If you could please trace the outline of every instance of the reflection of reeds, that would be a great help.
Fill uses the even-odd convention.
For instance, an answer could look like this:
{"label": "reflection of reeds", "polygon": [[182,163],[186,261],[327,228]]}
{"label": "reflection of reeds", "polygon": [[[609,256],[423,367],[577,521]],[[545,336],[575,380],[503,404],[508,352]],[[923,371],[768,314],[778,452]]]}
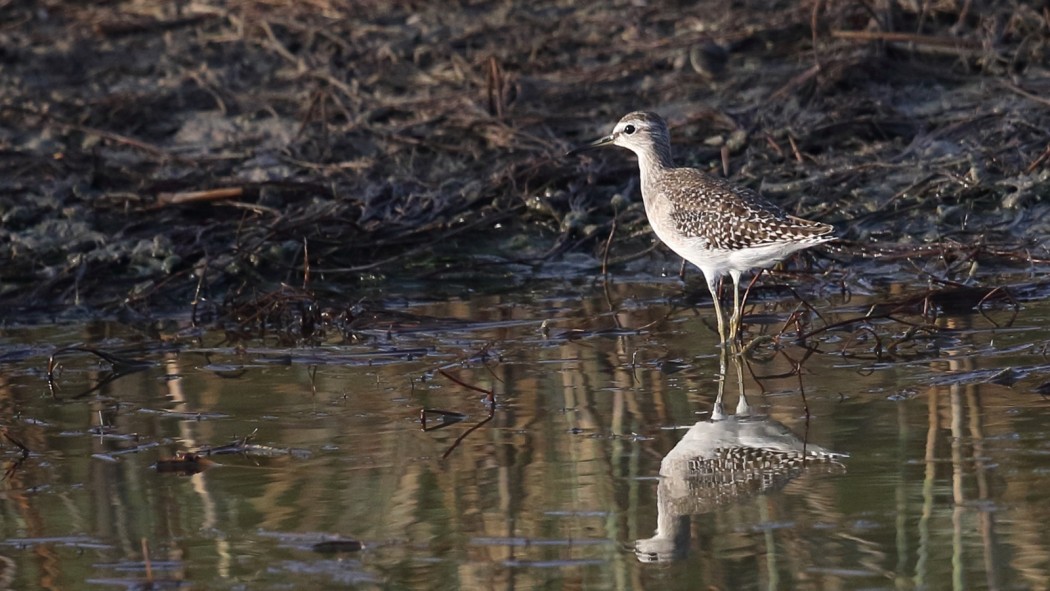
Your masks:
{"label": "reflection of reeds", "polygon": [[[281,348],[282,365],[260,363],[276,355],[271,347],[135,349],[134,357],[155,353],[154,369],[128,374],[82,402],[29,395],[17,372],[3,375],[5,404],[41,421],[11,421],[7,427],[33,454],[4,484],[11,526],[36,537],[69,524],[137,558],[141,536],[149,538],[155,564],[178,556],[180,539],[218,555],[216,568],[235,569],[243,560],[236,534],[257,542],[258,527],[268,532],[319,531],[368,540],[373,565],[411,561],[412,571],[389,576],[423,585],[437,574],[460,577],[463,587],[492,587],[496,581],[539,585],[551,572],[585,572],[591,581],[630,580],[623,588],[654,588],[651,578],[670,571],[643,566],[625,547],[652,536],[661,484],[653,481],[663,457],[684,433],[667,425],[692,425],[715,394],[714,334],[686,312],[668,315],[667,286],[611,281],[605,298],[567,293],[536,308],[513,296],[437,301],[362,319],[363,346]],[[989,380],[988,359],[1043,359],[1039,348],[1019,349],[1015,340],[1028,332],[994,330],[981,315],[941,317],[947,345],[935,359],[870,365],[784,344],[744,375],[743,390],[772,420],[806,439],[799,378],[813,409],[812,441],[852,454],[845,473],[832,462],[751,473],[737,481],[725,476],[728,451],[707,465],[694,460],[679,501],[668,505],[686,522],[679,530],[690,558],[672,569],[697,569],[695,580],[726,588],[746,577],[747,586],[850,588],[863,579],[935,586],[953,574],[977,588],[987,572],[1003,587],[1041,588],[1047,545],[1040,399],[1025,391],[1025,372],[1013,388]],[[223,467],[187,478],[151,473],[149,450],[222,444],[257,427],[265,443],[312,450],[306,456],[223,456]],[[442,431],[419,433],[411,416],[421,408],[455,408],[471,421]],[[40,564],[73,577],[82,559],[40,543]],[[78,350],[61,355],[67,392],[80,391],[78,368],[99,356]],[[488,391],[498,400],[491,419],[444,459],[439,458],[457,435],[486,416]],[[428,353],[377,358],[375,343]],[[99,343],[111,334],[97,328],[83,340]],[[45,356],[30,383],[42,389]],[[473,391],[440,375],[438,368],[485,393]],[[143,447],[140,454],[116,455],[113,447]],[[181,557],[187,573],[196,572],[197,558]],[[823,309],[829,321],[854,312]],[[201,527],[236,535],[195,535]],[[222,334],[204,333],[203,342],[222,340]],[[34,491],[45,481],[58,492]],[[551,320],[545,335],[540,329],[540,317]],[[917,380],[936,384],[920,391]]]}
{"label": "reflection of reeds", "polygon": [[[974,579],[977,563],[988,588],[1002,588],[1011,579],[1004,576],[1005,566],[1010,563],[1027,583],[1024,587],[1046,589],[1045,557],[1050,550],[1042,523],[1026,502],[1015,508],[998,508],[1010,494],[994,458],[997,451],[986,444],[990,424],[998,425],[993,429],[996,441],[1012,432],[1010,424],[997,415],[1004,407],[994,408],[986,404],[995,385],[960,381],[947,386],[936,386],[927,390],[927,424],[921,504],[917,526],[919,536],[913,580],[917,586],[925,586],[944,577],[943,560],[950,560],[952,580],[958,585]],[[957,359],[949,358],[949,370],[962,373],[978,371],[973,358],[961,356]],[[899,501],[898,528],[903,528],[911,504]],[[899,547],[898,573],[902,574],[910,552],[907,547]],[[908,478],[900,478],[898,498],[904,498]],[[1034,536],[1030,530],[1033,523],[1040,533]],[[951,470],[944,485],[946,463]],[[999,525],[1000,520],[1007,523],[1006,529]]]}

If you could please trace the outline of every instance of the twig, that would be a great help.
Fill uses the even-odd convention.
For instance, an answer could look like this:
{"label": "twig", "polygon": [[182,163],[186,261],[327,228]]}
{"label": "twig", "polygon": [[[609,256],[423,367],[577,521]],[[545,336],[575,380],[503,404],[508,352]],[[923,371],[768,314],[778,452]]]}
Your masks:
{"label": "twig", "polygon": [[198,325],[197,316],[198,307],[201,300],[201,294],[208,266],[206,258],[205,261],[196,268],[199,273],[198,280],[193,299],[191,303],[191,326],[195,327]]}
{"label": "twig", "polygon": [[601,275],[607,275],[608,261],[609,254],[611,243],[614,237],[617,227],[617,221],[618,215],[614,214],[611,224],[609,234],[605,242],[603,252],[601,268]]}
{"label": "twig", "polygon": [[154,155],[166,160],[172,160],[186,163],[185,159],[174,155],[163,149],[143,141],[113,132],[86,126],[74,124],[69,124],[53,120],[51,122],[60,127],[90,135],[94,135],[103,139],[126,145]]}
{"label": "twig", "polygon": [[486,395],[486,401],[489,408],[489,412],[487,417],[461,434],[443,454],[441,459],[446,459],[461,443],[466,437],[479,428],[493,419],[495,408],[495,404],[494,391],[485,389],[469,384],[450,374],[443,369],[439,369],[438,373],[453,382],[467,389],[482,393]]}
{"label": "twig", "polygon": [[1026,174],[1030,174],[1036,170],[1039,166],[1050,158],[1050,144],[1048,144],[1046,149],[1042,153],[1042,154],[1033,161],[1025,170]]}
{"label": "twig", "polygon": [[160,193],[157,197],[156,206],[159,207],[205,201],[217,201],[238,198],[244,196],[244,187],[230,187],[197,191],[166,193]]}
{"label": "twig", "polygon": [[504,91],[504,78],[499,64],[495,56],[490,56],[488,61],[487,78],[487,96],[488,100],[489,114],[498,118],[502,119],[504,115],[503,109]]}
{"label": "twig", "polygon": [[810,21],[811,36],[811,40],[813,52],[814,63],[819,69],[821,62],[821,57],[820,46],[818,37],[818,33],[820,18],[820,13],[824,6],[824,0],[817,0],[813,5]]}
{"label": "twig", "polygon": [[302,60],[291,53],[277,38],[270,25],[266,20],[260,21],[260,26],[274,47],[276,52],[290,63],[296,66],[300,72],[305,69],[305,65]]}
{"label": "twig", "polygon": [[753,287],[757,282],[759,278],[765,270],[760,268],[753,276],[746,289],[741,299],[739,311],[740,315],[737,319],[737,326],[733,327],[733,330],[738,333],[742,329],[743,321],[743,311],[746,306],[750,294]]}
{"label": "twig", "polygon": [[490,401],[494,398],[494,393],[492,390],[488,390],[469,384],[450,374],[443,369],[439,369],[438,372],[444,377],[463,387],[486,395]]}
{"label": "twig", "polygon": [[952,37],[940,37],[910,33],[881,31],[865,31],[833,30],[830,35],[835,38],[869,41],[876,41],[906,43],[912,43],[917,45],[954,50],[959,53],[963,53],[963,49],[970,52],[983,50],[982,44],[977,41]]}
{"label": "twig", "polygon": [[[807,432],[808,433],[811,415],[804,387],[804,381],[802,377],[802,364],[811,353],[811,351],[807,351],[807,352],[803,359],[795,363],[794,367],[797,375],[800,395],[803,403],[803,408],[805,415],[805,421]],[[791,358],[785,354],[785,357]]]}
{"label": "twig", "polygon": [[822,69],[821,64],[816,64],[793,78],[786,83],[779,89],[770,95],[768,102],[776,102],[782,100],[792,93],[796,88],[819,74]]}
{"label": "twig", "polygon": [[309,256],[308,241],[305,236],[303,239],[303,283],[302,288],[303,292],[308,291],[308,287],[310,279],[310,265]]}
{"label": "twig", "polygon": [[802,163],[804,160],[797,143],[792,134],[788,133],[787,137],[793,153],[797,162]]}

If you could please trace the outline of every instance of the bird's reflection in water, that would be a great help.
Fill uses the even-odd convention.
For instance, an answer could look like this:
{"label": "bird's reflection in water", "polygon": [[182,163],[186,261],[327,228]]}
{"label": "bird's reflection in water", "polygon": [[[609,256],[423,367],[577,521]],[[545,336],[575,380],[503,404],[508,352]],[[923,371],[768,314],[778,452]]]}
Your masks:
{"label": "bird's reflection in water", "polygon": [[[783,488],[787,483],[805,473],[816,470],[839,471],[844,469],[839,460],[847,456],[806,442],[783,424],[766,416],[755,416],[744,395],[740,357],[725,346],[721,361],[722,378],[710,419],[696,422],[662,460],[657,495],[658,509],[657,528],[654,537],[635,541],[635,551],[639,560],[645,562],[662,562],[683,558],[688,550],[690,533],[689,516],[709,513],[756,496]],[[723,406],[727,360],[732,356],[740,395],[734,415],[726,414]]]}

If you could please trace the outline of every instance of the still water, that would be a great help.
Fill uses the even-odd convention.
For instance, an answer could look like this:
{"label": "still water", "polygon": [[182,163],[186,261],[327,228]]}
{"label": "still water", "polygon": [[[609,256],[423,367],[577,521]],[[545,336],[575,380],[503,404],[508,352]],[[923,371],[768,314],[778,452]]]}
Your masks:
{"label": "still water", "polygon": [[[1050,304],[1024,301],[1014,321],[1011,306],[939,316],[930,330],[915,332],[897,318],[848,325],[810,337],[811,351],[786,339],[727,359],[719,355],[708,301],[689,308],[678,283],[617,279],[608,284],[548,282],[538,288],[390,297],[353,330],[309,346],[289,346],[267,336],[233,343],[222,330],[197,331],[181,316],[146,330],[110,320],[26,327],[9,322],[0,332],[0,415],[7,434],[0,446],[6,473],[0,485],[0,586],[13,589],[140,588],[241,589],[347,588],[503,589],[1050,589],[1050,420],[1048,339]],[[769,293],[752,310],[749,337],[777,334],[799,307],[790,296]],[[866,315],[871,302],[805,287],[824,320],[810,318],[811,328]],[[111,364],[84,350],[61,353],[53,391],[47,384],[47,358],[60,346],[79,344],[149,363],[107,382]],[[238,453],[212,455],[202,472],[160,471],[158,461],[239,442]],[[421,430],[422,409],[429,427],[463,417],[444,429]],[[15,440],[30,450],[24,460]]]}

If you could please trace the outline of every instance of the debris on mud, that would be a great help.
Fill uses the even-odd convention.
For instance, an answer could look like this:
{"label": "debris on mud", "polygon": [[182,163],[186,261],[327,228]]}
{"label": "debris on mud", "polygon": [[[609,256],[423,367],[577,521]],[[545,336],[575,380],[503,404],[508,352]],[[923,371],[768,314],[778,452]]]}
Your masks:
{"label": "debris on mud", "polygon": [[11,310],[100,309],[153,313],[302,280],[304,267],[317,279],[353,286],[364,277],[431,274],[436,257],[484,251],[505,263],[539,262],[576,250],[600,256],[614,220],[625,251],[643,251],[650,241],[638,201],[633,160],[618,154],[567,160],[562,154],[571,143],[604,131],[624,113],[639,108],[658,110],[670,121],[680,163],[726,173],[803,216],[837,224],[847,255],[886,243],[917,252],[938,243],[990,246],[1024,260],[1050,259],[1050,12],[1041,4],[995,0],[926,3],[735,2],[574,3],[269,1],[168,3],[144,0],[81,4],[53,1],[5,3],[0,12],[0,300]]}

